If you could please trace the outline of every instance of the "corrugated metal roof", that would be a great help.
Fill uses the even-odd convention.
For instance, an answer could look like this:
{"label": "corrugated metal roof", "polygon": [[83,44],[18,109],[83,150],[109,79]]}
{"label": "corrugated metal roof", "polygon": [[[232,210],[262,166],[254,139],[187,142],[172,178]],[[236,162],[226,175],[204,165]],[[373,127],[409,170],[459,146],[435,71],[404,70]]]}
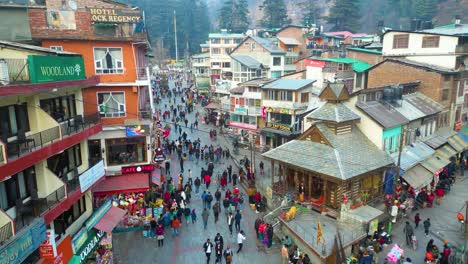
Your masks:
{"label": "corrugated metal roof", "polygon": [[406,95],[403,96],[403,100],[401,102],[401,106],[393,107],[410,121],[419,119],[428,116],[433,115],[441,111],[442,108],[440,104],[418,92]]}
{"label": "corrugated metal roof", "polygon": [[447,139],[437,134],[434,134],[428,137],[428,138],[424,140],[425,143],[434,149],[436,149],[443,145],[443,144],[447,143]]}
{"label": "corrugated metal roof", "polygon": [[262,63],[261,63],[255,59],[247,55],[231,55],[232,58],[242,64],[248,67],[248,68],[257,69],[261,67],[262,65]]}
{"label": "corrugated metal roof", "polygon": [[393,159],[384,152],[378,149],[357,127],[353,127],[352,132],[341,135],[337,135],[330,131],[328,127],[323,123],[319,123],[315,125],[331,144],[327,145],[307,140],[293,140],[263,154],[263,156],[312,171],[318,172],[333,177],[343,180],[346,180],[389,165],[393,163]]}
{"label": "corrugated metal roof", "polygon": [[244,34],[228,33],[210,33],[209,36],[209,38],[242,38],[246,36]]}
{"label": "corrugated metal roof", "polygon": [[368,53],[379,55],[382,55],[382,52],[377,50],[368,49],[364,48],[351,47],[347,47],[347,50],[363,52]]}
{"label": "corrugated metal roof", "polygon": [[245,86],[239,86],[234,88],[233,88],[228,91],[232,94],[243,94],[244,90],[245,90]]}
{"label": "corrugated metal roof", "polygon": [[332,62],[338,63],[351,64],[352,64],[352,69],[357,72],[363,72],[372,67],[369,63],[362,61],[350,58],[311,58],[312,60],[316,60]]}
{"label": "corrugated metal roof", "polygon": [[433,179],[433,174],[428,170],[421,165],[419,165],[419,164],[405,172],[402,176],[402,178],[416,190],[430,184]]}
{"label": "corrugated metal roof", "polygon": [[388,104],[384,104],[378,101],[372,101],[368,102],[357,102],[355,105],[383,127],[386,128],[391,128],[400,125],[408,123],[408,119],[396,110],[395,111],[394,107]]}
{"label": "corrugated metal roof", "polygon": [[[413,167],[420,162],[426,159],[435,154],[435,150],[430,147],[422,142],[416,142],[412,144],[404,147],[401,154],[400,162],[400,166],[402,170],[407,170]],[[396,165],[398,162],[398,152],[396,152],[391,155]]]}
{"label": "corrugated metal roof", "polygon": [[260,87],[265,84],[275,81],[277,79],[267,78],[257,78],[239,84],[237,85],[244,86],[251,86]]}
{"label": "corrugated metal roof", "polygon": [[459,24],[461,25],[449,24],[451,25],[447,25],[438,27],[431,29],[422,30],[423,32],[430,33],[459,36],[467,36],[468,34],[468,24]]}
{"label": "corrugated metal roof", "polygon": [[278,80],[265,84],[262,88],[268,89],[289,90],[298,90],[305,87],[313,84],[316,80],[302,79],[278,79]]}
{"label": "corrugated metal roof", "polygon": [[51,49],[38,46],[30,45],[21,43],[6,41],[0,40],[0,46],[3,46],[16,48],[30,50],[47,53],[59,55],[81,55],[77,53],[76,53],[54,50]]}
{"label": "corrugated metal roof", "polygon": [[345,105],[341,103],[334,104],[332,103],[327,103],[310,113],[307,117],[308,118],[319,120],[330,121],[337,122],[337,123],[355,120],[359,120],[360,116],[355,113]]}
{"label": "corrugated metal roof", "polygon": [[193,55],[192,54],[192,58],[209,58],[210,56],[209,52],[205,52],[207,53],[201,53]]}
{"label": "corrugated metal roof", "polygon": [[297,40],[295,38],[283,37],[278,37],[277,35],[278,40],[279,40],[285,44],[288,45],[301,45],[301,43]]}

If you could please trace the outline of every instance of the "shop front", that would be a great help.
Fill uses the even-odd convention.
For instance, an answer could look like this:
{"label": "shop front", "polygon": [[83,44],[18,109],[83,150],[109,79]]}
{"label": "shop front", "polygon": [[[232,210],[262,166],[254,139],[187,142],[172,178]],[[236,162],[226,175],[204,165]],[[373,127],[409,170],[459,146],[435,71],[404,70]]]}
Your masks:
{"label": "shop front", "polygon": [[107,157],[107,166],[128,164],[137,163],[143,163],[147,162],[147,150],[148,146],[146,140],[146,136],[133,136],[135,137],[114,138],[105,140],[106,149]]}
{"label": "shop front", "polygon": [[279,123],[271,122],[267,122],[265,127],[262,129],[261,133],[265,135],[266,139],[266,145],[272,148],[278,147],[279,146],[285,143],[291,139],[292,139],[293,134],[293,130],[291,126],[286,125]]}

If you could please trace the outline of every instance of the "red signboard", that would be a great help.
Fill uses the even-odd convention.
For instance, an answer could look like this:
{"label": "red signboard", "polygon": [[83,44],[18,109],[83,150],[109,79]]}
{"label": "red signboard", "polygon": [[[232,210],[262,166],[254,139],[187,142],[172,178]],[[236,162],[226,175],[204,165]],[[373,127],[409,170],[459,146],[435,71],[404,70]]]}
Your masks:
{"label": "red signboard", "polygon": [[121,173],[124,174],[135,173],[146,172],[150,172],[154,170],[156,166],[152,165],[137,165],[139,166],[134,166],[122,167],[121,169]]}
{"label": "red signboard", "polygon": [[40,245],[39,249],[40,257],[44,259],[54,259],[57,255],[57,251],[55,239],[55,234],[54,230],[47,230],[46,233],[47,239]]}
{"label": "red signboard", "polygon": [[325,61],[317,60],[306,59],[305,64],[305,66],[317,67],[324,68],[326,62]]}
{"label": "red signboard", "polygon": [[51,259],[44,259],[43,264],[65,264],[69,262],[73,255],[73,252],[71,243],[71,239],[69,235],[67,235],[57,246],[57,255],[55,258]]}

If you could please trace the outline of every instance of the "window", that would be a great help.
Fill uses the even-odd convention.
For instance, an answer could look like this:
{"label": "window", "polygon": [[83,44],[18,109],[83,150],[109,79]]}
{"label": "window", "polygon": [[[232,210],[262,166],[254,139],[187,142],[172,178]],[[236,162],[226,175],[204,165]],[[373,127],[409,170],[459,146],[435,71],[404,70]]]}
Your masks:
{"label": "window", "polygon": [[273,57],[273,66],[281,66],[281,57]]}
{"label": "window", "polygon": [[5,211],[15,206],[17,200],[21,199],[23,200],[27,198],[31,195],[31,190],[37,190],[37,185],[35,176],[34,167],[31,167],[14,175],[13,175],[7,180],[0,182],[0,209],[5,210]]}
{"label": "window", "polygon": [[289,91],[280,91],[276,94],[278,94],[278,96],[277,100],[280,101],[292,101],[293,99],[293,93]]}
{"label": "window", "polygon": [[97,92],[98,102],[98,110],[101,117],[123,117],[126,115],[125,104],[125,96],[124,92]]}
{"label": "window", "polygon": [[285,64],[289,65],[290,64],[294,64],[294,61],[298,59],[295,57],[285,57]]}
{"label": "window", "polygon": [[231,40],[230,42],[230,39],[224,39],[224,44],[230,44]]}
{"label": "window", "polygon": [[458,96],[460,97],[464,96],[464,87],[462,86],[460,81],[457,82],[458,92]]}
{"label": "window", "polygon": [[309,101],[309,93],[301,93],[301,103],[308,103]]}
{"label": "window", "polygon": [[251,44],[251,50],[254,50],[256,47],[256,43],[254,42],[252,43]]}
{"label": "window", "polygon": [[81,166],[82,164],[81,148],[80,144],[77,144],[68,149],[63,152],[53,156],[47,159],[47,168],[60,178],[63,178],[65,175]]}
{"label": "window", "polygon": [[350,64],[340,63],[338,65],[338,71],[346,71],[350,70]]}
{"label": "window", "polygon": [[225,54],[229,54],[230,53],[232,49],[230,48],[225,48],[224,50]]}
{"label": "window", "polygon": [[69,209],[59,216],[54,220],[54,225],[55,233],[58,234],[64,234],[66,233],[66,229],[70,227],[74,222],[86,212],[86,196],[83,196],[83,197],[74,203]]}
{"label": "window", "polygon": [[283,124],[290,126],[292,121],[292,116],[288,114],[275,113],[271,113],[270,115],[272,123],[273,122]]}
{"label": "window", "polygon": [[212,64],[212,67],[219,67],[220,66],[220,62],[212,62],[211,66]]}
{"label": "window", "polygon": [[63,47],[61,46],[50,46],[51,51],[52,50],[59,51],[63,51]]}
{"label": "window", "polygon": [[123,73],[123,69],[122,48],[94,48],[94,59],[96,74],[119,74]]}
{"label": "window", "polygon": [[220,54],[220,49],[218,48],[213,48],[212,50],[212,54]]}
{"label": "window", "polygon": [[249,46],[250,44],[250,42],[244,42],[244,46]]}
{"label": "window", "polygon": [[223,62],[222,65],[223,68],[230,68],[231,66],[230,62]]}
{"label": "window", "polygon": [[235,44],[240,44],[242,41],[242,39],[238,38],[234,40]]}
{"label": "window", "polygon": [[216,38],[212,38],[214,39],[211,39],[211,43],[214,44],[219,44],[220,43],[220,39]]}
{"label": "window", "polygon": [[47,99],[40,100],[40,107],[57,121],[61,122],[76,116],[76,103],[74,94],[68,96],[64,96]]}
{"label": "window", "polygon": [[10,137],[16,136],[18,133],[18,131],[22,131],[26,132],[30,130],[29,123],[28,112],[26,103],[21,103],[23,104],[18,104],[7,106],[0,107],[0,134],[3,139]]}
{"label": "window", "polygon": [[110,139],[106,139],[107,159],[109,165],[115,165],[146,162],[146,149],[147,151],[146,137],[141,137],[118,138]]}
{"label": "window", "polygon": [[267,90],[267,99],[270,100],[276,100],[275,91],[273,90]]}
{"label": "window", "polygon": [[443,89],[442,92],[442,96],[441,100],[444,101],[449,99],[449,89]]}
{"label": "window", "polygon": [[435,48],[439,47],[439,44],[440,36],[425,36],[427,37],[423,37],[422,42],[422,48]]}
{"label": "window", "polygon": [[394,35],[393,40],[393,49],[401,49],[408,48],[409,40],[409,34],[396,34],[398,35]]}
{"label": "window", "polygon": [[356,83],[355,87],[357,88],[361,88],[362,85],[363,75],[362,73],[356,73]]}

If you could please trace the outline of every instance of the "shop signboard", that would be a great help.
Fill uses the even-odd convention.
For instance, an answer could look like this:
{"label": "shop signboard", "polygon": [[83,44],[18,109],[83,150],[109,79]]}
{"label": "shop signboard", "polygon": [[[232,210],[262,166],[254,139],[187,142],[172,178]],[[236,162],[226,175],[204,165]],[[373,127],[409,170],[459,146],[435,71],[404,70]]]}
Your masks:
{"label": "shop signboard", "polygon": [[85,261],[95,249],[99,244],[99,243],[106,233],[103,231],[93,229],[89,231],[87,236],[88,238],[85,242],[83,246],[76,251],[75,254],[69,263],[76,264],[80,264],[85,262]]}
{"label": "shop signboard", "polygon": [[269,107],[268,109],[267,107],[267,112],[273,113],[288,114],[292,115],[294,114],[294,110],[286,108],[275,108]]}
{"label": "shop signboard", "polygon": [[57,255],[55,258],[51,259],[44,259],[43,264],[66,264],[72,258],[73,254],[71,242],[71,239],[69,235],[68,235],[63,238],[61,242],[58,243],[57,248]]}
{"label": "shop signboard", "polygon": [[127,137],[142,136],[146,136],[150,134],[150,126],[148,125],[136,125],[134,126],[126,126],[126,135]]}
{"label": "shop signboard", "polygon": [[35,251],[46,238],[46,229],[45,222],[43,218],[37,218],[28,226],[24,227],[21,231],[16,234],[14,238],[1,247],[0,248],[0,264],[19,264],[23,262],[31,253]]}
{"label": "shop signboard", "polygon": [[90,8],[91,22],[108,23],[139,23],[141,20],[141,15],[140,11],[136,10],[118,9],[94,8]]}
{"label": "shop signboard", "polygon": [[256,130],[257,129],[257,125],[247,124],[239,122],[231,121],[229,123],[230,126],[237,128],[253,130]]}
{"label": "shop signboard", "polygon": [[55,233],[54,229],[49,229],[47,230],[46,231],[46,240],[41,244],[39,249],[40,257],[44,259],[54,259],[57,255],[57,250],[55,238]]}
{"label": "shop signboard", "polygon": [[79,182],[80,184],[81,192],[84,193],[95,183],[105,176],[104,163],[103,159],[96,164],[92,167],[90,168],[79,176]]}
{"label": "shop signboard", "polygon": [[308,59],[304,61],[306,66],[315,67],[324,68],[324,67],[326,63],[325,61],[315,60]]}
{"label": "shop signboard", "polygon": [[86,79],[85,72],[84,62],[82,56],[48,56],[32,55],[28,55],[28,67],[30,78],[31,83],[55,82],[58,81],[81,80]]}
{"label": "shop signboard", "polygon": [[280,124],[272,122],[267,122],[267,125],[265,126],[273,128],[280,130],[288,131],[292,131],[292,127],[291,127],[287,125]]}
{"label": "shop signboard", "polygon": [[124,174],[135,173],[150,172],[154,171],[155,167],[156,166],[149,164],[151,165],[144,165],[132,166],[122,167],[121,169],[121,173]]}
{"label": "shop signboard", "polygon": [[234,109],[234,113],[241,114],[245,114],[243,115],[247,114],[247,108],[243,105],[236,105]]}
{"label": "shop signboard", "polygon": [[77,250],[77,249],[82,248],[81,247],[87,239],[88,237],[88,230],[86,227],[82,227],[73,237],[72,241],[72,247],[74,252],[78,251]]}
{"label": "shop signboard", "polygon": [[86,227],[88,231],[92,229],[99,220],[108,212],[112,205],[111,200],[109,199],[107,199],[98,209],[94,211],[94,212],[88,219],[85,223],[85,227]]}
{"label": "shop signboard", "polygon": [[158,170],[155,170],[151,172],[151,180],[153,184],[155,184],[159,186],[161,183],[161,170],[157,171]]}

